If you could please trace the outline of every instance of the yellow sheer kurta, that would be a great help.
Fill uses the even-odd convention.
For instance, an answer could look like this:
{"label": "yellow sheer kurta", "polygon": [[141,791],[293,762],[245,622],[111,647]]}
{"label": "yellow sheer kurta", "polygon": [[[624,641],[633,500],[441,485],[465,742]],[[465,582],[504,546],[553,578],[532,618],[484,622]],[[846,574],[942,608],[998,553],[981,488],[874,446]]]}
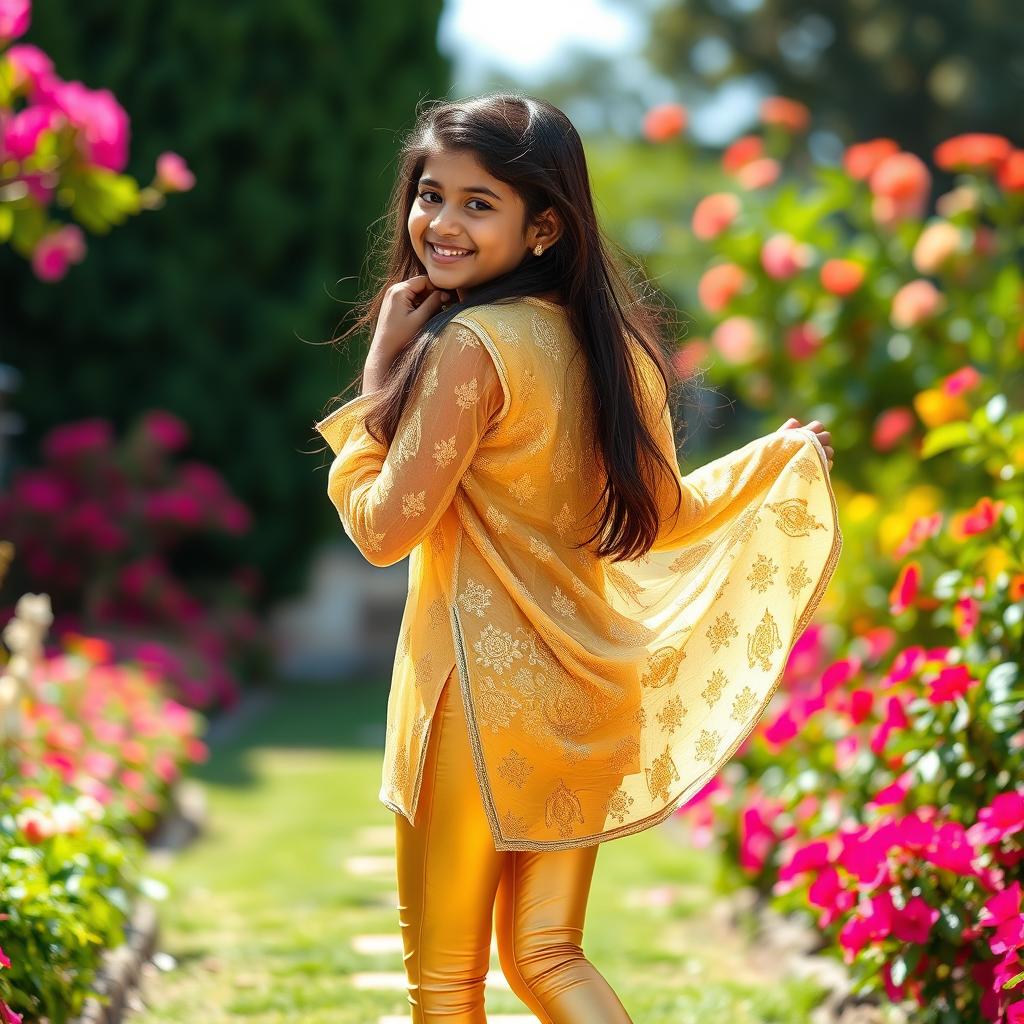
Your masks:
{"label": "yellow sheer kurta", "polygon": [[[390,449],[371,438],[362,420],[370,396],[352,399],[315,425],[334,453],[327,489],[347,534],[373,565],[390,565],[409,555],[409,590],[391,682],[380,800],[414,824],[427,739],[440,689],[455,665],[482,797],[497,849],[542,850],[583,846],[636,832],[662,821],[717,774],[757,723],[778,685],[789,654],[817,607],[839,560],[842,540],[824,449],[812,430],[800,428],[767,434],[685,476],[677,474],[683,501],[675,516],[675,490],[666,479],[658,495],[664,521],[656,545],[643,559],[616,563],[574,546],[590,534],[597,518],[585,518],[601,492],[600,461],[593,448],[593,403],[586,360],[561,307],[537,298],[473,307],[451,321],[433,344]],[[673,466],[678,466],[668,406],[657,421],[659,444]]]}

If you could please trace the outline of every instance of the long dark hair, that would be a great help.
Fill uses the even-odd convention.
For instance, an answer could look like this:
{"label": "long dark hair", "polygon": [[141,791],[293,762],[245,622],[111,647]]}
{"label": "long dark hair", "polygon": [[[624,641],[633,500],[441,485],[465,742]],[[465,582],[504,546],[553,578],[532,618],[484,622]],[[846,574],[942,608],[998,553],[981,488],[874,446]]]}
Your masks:
{"label": "long dark hair", "polygon": [[[365,420],[371,435],[390,444],[431,340],[458,314],[471,307],[527,295],[556,293],[587,358],[594,397],[595,448],[607,477],[597,503],[602,506],[599,524],[585,543],[600,540],[594,554],[616,561],[644,556],[656,540],[663,511],[657,507],[655,473],[667,471],[675,482],[675,467],[668,466],[651,432],[652,413],[637,361],[639,349],[646,353],[660,374],[665,391],[653,413],[655,421],[674,391],[674,374],[668,354],[670,321],[661,302],[652,295],[643,273],[636,273],[636,285],[625,269],[630,257],[604,237],[596,217],[583,145],[573,124],[561,110],[542,99],[505,91],[459,101],[427,100],[418,105],[414,124],[402,141],[397,175],[385,218],[387,226],[371,296],[356,305],[357,318],[346,332],[331,341],[340,341],[361,328],[372,336],[388,287],[426,272],[409,239],[407,223],[427,156],[439,152],[469,151],[493,177],[510,185],[525,202],[524,232],[536,215],[553,206],[562,224],[562,235],[539,257],[527,253],[517,267],[469,290],[433,316],[394,361]],[[614,246],[622,263],[609,255]],[[677,484],[676,511],[681,498]]]}

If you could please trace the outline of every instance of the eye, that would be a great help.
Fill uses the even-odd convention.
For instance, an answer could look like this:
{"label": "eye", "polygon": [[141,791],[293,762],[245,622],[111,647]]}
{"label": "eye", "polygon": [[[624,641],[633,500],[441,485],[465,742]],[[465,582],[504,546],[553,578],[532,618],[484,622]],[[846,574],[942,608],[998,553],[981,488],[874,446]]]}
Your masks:
{"label": "eye", "polygon": [[[439,194],[432,190],[425,190],[425,191],[418,193],[419,198],[429,201],[427,197],[430,196],[436,196]],[[479,199],[473,198],[469,202],[482,203],[482,210],[489,210],[493,208],[484,201]],[[481,209],[474,208],[474,212],[482,212]]]}

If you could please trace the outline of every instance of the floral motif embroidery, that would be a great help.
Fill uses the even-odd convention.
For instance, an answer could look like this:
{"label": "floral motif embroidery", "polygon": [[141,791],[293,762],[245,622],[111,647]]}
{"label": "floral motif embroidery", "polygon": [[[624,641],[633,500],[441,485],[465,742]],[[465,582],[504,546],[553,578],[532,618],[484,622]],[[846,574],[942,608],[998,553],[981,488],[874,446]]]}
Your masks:
{"label": "floral motif embroidery", "polygon": [[495,318],[494,323],[495,330],[504,341],[512,345],[518,345],[520,341],[519,335],[515,327],[503,319]]}
{"label": "floral motif embroidery", "polygon": [[517,501],[521,505],[533,499],[538,492],[538,488],[533,484],[529,473],[524,472],[520,477],[510,484],[508,488],[510,492]]}
{"label": "floral motif embroidery", "polygon": [[510,811],[506,811],[503,815],[501,821],[501,829],[503,834],[507,837],[513,839],[521,838],[526,832],[526,824],[523,818],[514,814]]}
{"label": "floral motif embroidery", "polygon": [[634,800],[625,790],[619,787],[605,803],[603,809],[606,816],[613,818],[621,824],[625,821]]}
{"label": "floral motif embroidery", "polygon": [[746,723],[757,708],[758,702],[753,689],[748,685],[736,696],[729,716],[741,723]]}
{"label": "floral motif embroidery", "polygon": [[523,785],[534,769],[533,765],[528,760],[513,748],[509,752],[498,767],[499,774],[506,780],[508,784],[522,790]]}
{"label": "floral motif embroidery", "polygon": [[425,512],[425,491],[420,491],[417,493],[409,493],[402,496],[402,512],[406,519],[412,518],[421,515]]}
{"label": "floral motif embroidery", "polygon": [[507,729],[516,713],[523,706],[511,694],[498,687],[492,677],[487,676],[476,697],[478,720],[496,734],[503,729]]}
{"label": "floral motif embroidery", "polygon": [[793,463],[794,471],[803,479],[809,483],[819,479],[819,473],[820,461],[817,456],[813,457],[804,455]]}
{"label": "floral motif embroidery", "polygon": [[746,578],[751,583],[752,589],[760,593],[764,593],[774,581],[774,577],[778,570],[778,566],[769,558],[762,553],[759,553],[755,562]]}
{"label": "floral motif embroidery", "polygon": [[436,598],[429,606],[427,610],[430,627],[431,631],[438,631],[448,625],[448,614],[444,603],[441,598]]}
{"label": "floral motif embroidery", "polygon": [[569,537],[570,531],[575,522],[575,518],[567,502],[564,501],[559,511],[553,518],[553,524],[560,539],[565,543]]}
{"label": "floral motif embroidery", "polygon": [[683,707],[681,698],[677,695],[670,699],[656,716],[663,729],[671,735],[682,723],[682,719],[687,713],[687,709]]}
{"label": "floral motif embroidery", "polygon": [[401,464],[414,458],[418,454],[421,438],[421,408],[417,405],[411,419],[398,442],[397,447],[396,461]]}
{"label": "floral motif embroidery", "polygon": [[733,616],[728,612],[723,612],[706,631],[713,652],[717,652],[721,647],[728,647],[732,638],[738,636],[738,630]]}
{"label": "floral motif embroidery", "polygon": [[727,681],[725,674],[722,669],[716,669],[708,680],[705,689],[701,691],[701,695],[707,703],[710,709],[720,700]]}
{"label": "floral motif embroidery", "polygon": [[546,562],[550,561],[554,554],[550,546],[544,542],[531,535],[529,539],[529,545],[530,553],[541,561]]}
{"label": "floral motif embroidery", "polygon": [[435,442],[434,447],[434,460],[439,470],[445,467],[457,456],[456,442],[456,438],[453,434],[448,440]]}
{"label": "floral motif embroidery", "polygon": [[511,667],[513,660],[522,657],[518,642],[506,631],[498,629],[491,623],[487,623],[479,638],[473,645],[478,654],[475,660],[486,668],[491,669],[500,674]]}
{"label": "floral motif embroidery", "polygon": [[663,753],[658,756],[650,767],[644,769],[648,789],[652,796],[664,800],[668,800],[670,785],[681,778],[671,753],[670,746],[666,744]]}
{"label": "floral motif embroidery", "polygon": [[435,363],[424,373],[422,387],[422,398],[427,398],[435,391],[438,385],[438,365]]}
{"label": "floral motif embroidery", "polygon": [[722,738],[720,733],[716,730],[702,729],[696,744],[694,757],[696,761],[705,761],[710,764],[714,762]]}
{"label": "floral motif embroidery", "polygon": [[456,331],[455,338],[460,347],[460,351],[464,351],[469,347],[478,347],[481,343],[476,334],[470,329],[464,326],[460,325]]}
{"label": "floral motif embroidery", "polygon": [[653,652],[648,659],[646,670],[640,681],[643,687],[659,688],[675,680],[679,670],[679,666],[686,657],[685,649],[666,645]]}
{"label": "floral motif embroidery", "polygon": [[564,617],[571,618],[575,618],[576,614],[576,602],[569,598],[556,584],[552,598],[552,605],[557,613]]}
{"label": "floral motif embroidery", "polygon": [[497,534],[503,534],[507,531],[509,523],[508,517],[494,506],[489,506],[484,515],[485,520],[492,531]]}
{"label": "floral motif embroidery", "polygon": [[806,566],[805,561],[801,560],[798,564],[792,567],[787,575],[787,587],[790,595],[795,599],[801,591],[811,584],[811,579]]}
{"label": "floral motif embroidery", "polygon": [[560,439],[551,462],[551,473],[554,480],[560,483],[565,481],[571,474],[576,472],[577,466],[576,452],[568,435],[563,435]]}
{"label": "floral motif embroidery", "polygon": [[461,410],[469,409],[479,401],[477,377],[473,377],[470,381],[455,387],[454,391],[456,399],[456,403]]}
{"label": "floral motif embroidery", "polygon": [[533,339],[538,348],[552,359],[558,358],[559,350],[557,341],[559,333],[550,322],[539,314],[535,313],[532,319],[531,326]]}
{"label": "floral motif embroidery", "polygon": [[474,614],[481,618],[491,603],[492,589],[477,581],[468,578],[466,588],[458,597],[458,602],[467,614]]}

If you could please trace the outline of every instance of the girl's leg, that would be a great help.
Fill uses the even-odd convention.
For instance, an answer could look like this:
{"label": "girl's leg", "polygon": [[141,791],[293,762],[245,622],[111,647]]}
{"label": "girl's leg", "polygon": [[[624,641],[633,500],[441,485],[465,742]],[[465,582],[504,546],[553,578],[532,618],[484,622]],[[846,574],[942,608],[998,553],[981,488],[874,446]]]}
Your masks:
{"label": "girl's leg", "polygon": [[444,1020],[444,1024],[485,1024],[484,985],[489,965],[493,906],[504,854],[495,850],[475,774],[458,680],[453,670],[443,687],[428,742],[415,828],[401,814],[396,814],[396,858],[400,920],[413,1024]]}
{"label": "girl's leg", "polygon": [[587,903],[598,845],[557,851],[513,851],[505,864],[495,904],[495,918],[500,964],[511,987],[543,1024],[631,1024],[631,1019],[609,984],[584,955],[581,944]]}

